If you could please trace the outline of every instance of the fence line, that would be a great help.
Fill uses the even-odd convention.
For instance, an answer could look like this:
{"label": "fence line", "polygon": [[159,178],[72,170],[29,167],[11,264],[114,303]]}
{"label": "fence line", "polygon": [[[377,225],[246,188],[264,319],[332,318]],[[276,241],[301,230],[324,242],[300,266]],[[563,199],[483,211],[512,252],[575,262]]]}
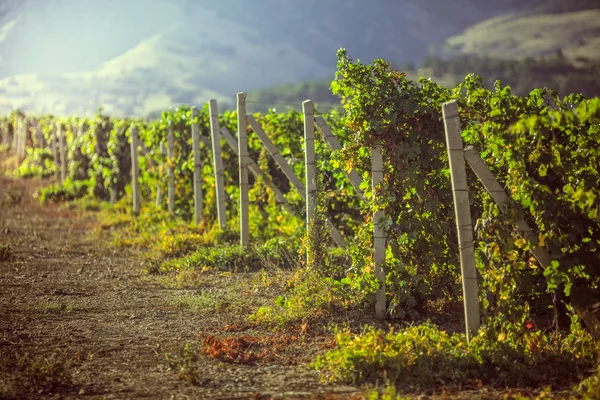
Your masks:
{"label": "fence line", "polygon": [[[343,147],[322,116],[315,114],[313,101],[307,100],[302,103],[304,122],[305,183],[301,181],[254,116],[246,113],[246,94],[241,92],[237,94],[237,140],[227,128],[219,126],[217,101],[212,99],[209,103],[210,123],[210,139],[201,137],[198,122],[192,122],[191,126],[194,166],[194,223],[201,224],[203,206],[202,179],[201,172],[203,161],[200,156],[200,142],[211,146],[213,161],[218,221],[221,228],[226,228],[226,201],[221,143],[222,137],[238,157],[240,198],[240,246],[249,245],[249,191],[248,172],[263,178],[266,185],[272,189],[277,203],[293,214],[294,209],[269,175],[248,155],[248,127],[255,134],[305,203],[307,231],[317,211],[317,194],[319,189],[317,180],[315,142],[315,126],[319,129],[325,142],[332,151],[339,151]],[[443,104],[442,108],[451,175],[451,179],[457,224],[464,298],[467,337],[468,341],[480,329],[478,293],[473,244],[473,230],[470,213],[465,161],[469,163],[486,188],[502,208],[509,200],[489,169],[473,149],[463,149],[456,101]],[[375,298],[375,314],[381,319],[387,312],[385,272],[386,240],[383,224],[386,216],[383,210],[373,208],[373,248],[375,276],[379,283]],[[132,210],[135,215],[140,214],[141,200],[138,153],[141,146],[143,155],[149,152],[139,140],[137,125],[131,125],[130,132],[132,191]],[[53,122],[51,146],[55,163],[55,176],[64,183],[66,175],[67,144],[65,130],[60,123]],[[169,126],[167,137],[168,208],[170,213],[175,213],[174,128]],[[377,197],[383,181],[383,155],[381,143],[375,143],[371,149],[371,188],[373,197]],[[26,120],[20,121],[17,117],[14,122],[14,147],[17,152],[27,146],[29,129]],[[361,200],[365,200],[365,193],[359,188],[363,180],[354,169],[346,174]],[[330,219],[325,219],[332,238],[338,246],[347,246],[346,241]],[[532,246],[532,252],[543,266],[549,265],[551,259],[546,250],[539,246]],[[535,235],[524,221],[517,221],[517,228],[531,244],[535,242]],[[156,192],[156,207],[161,207],[163,202],[162,184],[158,184]],[[42,146],[45,141],[40,138],[41,128],[37,124],[38,145]],[[191,107],[192,121],[198,116],[198,108]],[[10,140],[7,130],[3,130],[2,138],[4,143]],[[165,144],[160,141],[160,153],[165,154]]]}

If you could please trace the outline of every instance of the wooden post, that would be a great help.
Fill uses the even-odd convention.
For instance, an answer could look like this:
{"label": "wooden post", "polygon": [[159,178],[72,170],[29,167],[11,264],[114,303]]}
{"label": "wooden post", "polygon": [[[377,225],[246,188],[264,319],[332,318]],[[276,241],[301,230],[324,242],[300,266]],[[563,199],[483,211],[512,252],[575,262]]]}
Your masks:
{"label": "wooden post", "polygon": [[59,124],[59,143],[60,147],[61,169],[61,182],[64,183],[66,179],[66,170],[67,166],[66,159],[66,146],[65,129],[63,129],[62,124]]}
{"label": "wooden post", "polygon": [[38,145],[38,147],[43,149],[44,147],[45,149],[46,145],[44,138],[39,120],[38,120],[36,124],[36,133]]}
{"label": "wooden post", "polygon": [[56,126],[56,121],[53,121],[52,126],[52,145],[53,159],[55,167],[55,179],[58,180],[59,178],[60,169],[58,157],[57,141]]}
{"label": "wooden post", "polygon": [[[318,116],[314,118],[316,125],[323,134],[325,141],[329,147],[333,151],[338,151],[342,149],[341,145],[337,138],[329,128],[325,120],[322,116]],[[362,179],[356,170],[353,168],[350,172],[346,174],[359,197],[363,200],[365,200],[364,194],[360,187]]]}
{"label": "wooden post", "polygon": [[[159,181],[157,184],[156,206],[156,208],[161,208],[163,200],[162,186],[160,181],[160,177],[159,176]],[[159,149],[161,156],[165,154],[165,149],[164,142],[160,142],[160,146]]]}
{"label": "wooden post", "polygon": [[247,125],[248,124],[246,112],[246,94],[240,91],[237,95],[238,138],[239,170],[240,200],[240,242],[241,246],[245,246],[249,244],[249,199],[248,194],[249,190],[248,175],[248,162]]}
{"label": "wooden post", "polygon": [[219,123],[218,118],[218,107],[216,99],[212,99],[209,104],[210,118],[210,124],[213,160],[213,164],[215,183],[217,209],[218,223],[222,230],[226,229],[226,214],[225,199],[224,176],[224,172],[222,158]]}
{"label": "wooden post", "polygon": [[[385,216],[384,211],[380,210],[373,213],[374,263],[375,277],[380,282],[376,294],[375,312],[377,318],[384,318],[386,313],[386,275],[382,265],[385,263],[386,251],[386,240],[384,231],[381,225]],[[376,195],[376,191],[383,182],[383,157],[380,143],[376,143],[371,150],[372,189],[374,198]]]}
{"label": "wooden post", "polygon": [[10,143],[9,142],[8,128],[7,124],[3,124],[2,128],[1,126],[2,132],[2,142],[4,150],[4,151],[8,151]]}
{"label": "wooden post", "polygon": [[472,335],[477,335],[480,325],[480,317],[478,295],[478,287],[473,238],[473,229],[470,208],[469,195],[460,125],[457,101],[443,103],[442,109],[444,121],[454,203],[458,236],[463,292],[467,341],[470,342]]}
{"label": "wooden post", "polygon": [[20,131],[20,118],[17,116],[15,119],[15,138],[14,142],[15,146],[15,153],[16,157],[15,162],[15,168],[18,168],[19,164],[20,152],[20,140],[21,136]]}
{"label": "wooden post", "polygon": [[132,179],[132,210],[134,215],[138,215],[140,212],[141,200],[140,196],[139,175],[138,153],[137,149],[138,145],[138,130],[137,126],[132,126],[130,132],[131,155]]}
{"label": "wooden post", "polygon": [[310,224],[314,217],[317,209],[317,193],[316,170],[315,142],[314,131],[314,106],[311,100],[307,100],[302,103],[304,118],[305,161],[305,176],[306,204],[306,229],[309,230]]}
{"label": "wooden post", "polygon": [[168,133],[167,142],[168,173],[168,209],[169,213],[174,213],[174,204],[175,200],[174,191],[175,187],[174,162],[174,135],[173,130],[170,126]]}
{"label": "wooden post", "polygon": [[19,134],[18,136],[19,119],[18,115],[15,115],[13,122],[13,127],[12,148],[15,153],[18,153],[18,140]]}
{"label": "wooden post", "polygon": [[[193,147],[194,169],[194,210],[195,224],[199,225],[202,217],[203,203],[202,180],[202,164],[200,156],[200,148],[199,125],[196,123],[192,122],[192,137]],[[198,115],[198,111],[196,107],[192,107],[191,110],[192,119],[195,119]]]}
{"label": "wooden post", "polygon": [[19,118],[17,118],[17,131],[16,129],[17,137],[16,147],[17,163],[17,168],[20,163],[21,156],[22,152],[21,148],[22,146],[22,139],[23,135],[22,128],[22,120]]}
{"label": "wooden post", "polygon": [[[26,156],[26,151],[27,145],[31,136],[31,133],[30,128],[31,128],[29,120],[26,118],[24,119],[23,134],[23,135],[22,157],[25,158]],[[31,140],[32,144],[32,148],[34,147],[33,144],[33,140]]]}
{"label": "wooden post", "polygon": [[21,122],[20,129],[20,136],[19,141],[18,156],[19,164],[22,162],[26,155],[27,132],[28,122],[26,118],[23,118]]}
{"label": "wooden post", "polygon": [[[306,190],[303,184],[290,166],[273,143],[268,137],[256,119],[250,114],[246,119],[262,143],[288,179],[300,194],[305,202],[306,200]],[[338,246],[346,248],[347,244],[339,232],[328,218],[326,222],[327,224],[332,238]]]}

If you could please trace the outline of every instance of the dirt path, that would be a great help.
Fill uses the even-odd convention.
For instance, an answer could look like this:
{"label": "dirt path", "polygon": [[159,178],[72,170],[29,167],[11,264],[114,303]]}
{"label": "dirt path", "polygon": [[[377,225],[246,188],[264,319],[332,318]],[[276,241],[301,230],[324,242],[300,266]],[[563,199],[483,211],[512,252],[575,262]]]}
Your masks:
{"label": "dirt path", "polygon": [[353,388],[320,384],[316,373],[302,366],[269,364],[247,365],[228,364],[206,357],[198,361],[200,381],[196,387],[178,379],[175,373],[167,371],[165,353],[178,353],[184,341],[198,341],[198,332],[210,330],[205,316],[182,311],[171,305],[172,291],[139,279],[140,263],[133,253],[115,250],[93,239],[94,220],[55,205],[41,207],[32,197],[34,190],[42,184],[36,180],[15,180],[0,176],[0,398],[155,398],[160,399],[203,398],[350,398]]}

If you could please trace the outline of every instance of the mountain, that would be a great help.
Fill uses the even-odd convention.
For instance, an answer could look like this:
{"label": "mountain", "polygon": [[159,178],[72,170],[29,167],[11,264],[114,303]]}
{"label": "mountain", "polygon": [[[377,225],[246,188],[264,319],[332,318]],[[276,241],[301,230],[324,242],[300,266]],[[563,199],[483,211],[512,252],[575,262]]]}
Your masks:
{"label": "mountain", "polygon": [[336,67],[335,50],[345,46],[351,56],[369,62],[376,58],[384,58],[399,64],[410,61],[417,62],[428,54],[432,45],[438,44],[483,20],[540,6],[542,0],[454,0],[379,0],[371,2],[360,0],[297,1],[289,0],[3,0],[0,5],[0,114],[20,106],[24,111],[89,114],[102,105],[110,114],[143,116],[179,104],[201,104],[211,98],[232,105],[235,93],[303,81],[332,80]]}
{"label": "mountain", "polygon": [[600,59],[600,9],[593,9],[557,14],[517,15],[510,14],[500,16],[483,21],[446,40],[445,45],[441,50],[448,56],[465,55],[473,55],[509,59],[525,57],[538,57],[556,54],[559,50],[566,57],[575,60],[584,58],[591,59]]}

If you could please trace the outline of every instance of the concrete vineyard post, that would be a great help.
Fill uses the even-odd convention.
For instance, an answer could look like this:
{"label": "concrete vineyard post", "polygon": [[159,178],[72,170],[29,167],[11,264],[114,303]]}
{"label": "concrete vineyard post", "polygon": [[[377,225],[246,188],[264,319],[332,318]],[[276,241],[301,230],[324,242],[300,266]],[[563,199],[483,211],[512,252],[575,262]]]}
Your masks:
{"label": "concrete vineyard post", "polygon": [[209,103],[211,140],[212,144],[213,164],[215,183],[217,209],[218,223],[222,230],[226,229],[226,214],[225,199],[224,176],[224,171],[222,157],[220,135],[220,130],[218,116],[218,107],[216,99],[212,99]]}
{"label": "concrete vineyard post", "polygon": [[174,204],[175,200],[174,191],[175,187],[174,164],[174,136],[173,129],[169,127],[167,138],[167,147],[168,169],[168,209],[169,213],[174,213]]}
{"label": "concrete vineyard post", "polygon": [[[194,170],[194,212],[195,224],[199,225],[202,217],[203,203],[202,180],[202,164],[200,156],[200,146],[199,127],[198,123],[192,121],[192,140],[193,148]],[[198,109],[192,106],[191,110],[192,120],[194,120],[198,115]]]}
{"label": "concrete vineyard post", "polygon": [[[384,318],[386,311],[386,276],[382,265],[385,263],[386,249],[386,241],[384,231],[381,225],[385,216],[384,211],[379,210],[373,212],[374,263],[375,277],[380,282],[376,294],[375,310],[377,318]],[[376,191],[383,182],[383,160],[381,144],[376,142],[371,149],[371,155],[372,185],[373,197],[376,197]]]}
{"label": "concrete vineyard post", "polygon": [[62,125],[63,124],[59,124],[59,139],[60,151],[61,173],[61,182],[64,183],[66,179],[66,164],[67,166],[66,159],[66,145],[65,130]]}
{"label": "concrete vineyard post", "polygon": [[14,138],[13,143],[14,141],[15,155],[17,156],[15,160],[15,168],[17,168],[19,163],[18,158],[19,158],[20,150],[20,124],[19,117],[17,116],[15,117],[14,130]]}
{"label": "concrete vineyard post", "polygon": [[445,128],[446,140],[449,163],[458,237],[463,291],[466,333],[468,343],[473,336],[477,335],[480,325],[480,316],[478,296],[478,287],[473,238],[473,233],[468,186],[458,110],[458,104],[455,100],[443,104],[442,109]]}
{"label": "concrete vineyard post", "polygon": [[245,246],[249,244],[249,203],[248,162],[249,157],[248,153],[247,132],[246,97],[245,92],[238,92],[237,97],[238,138],[239,172],[240,198],[240,242],[241,246]]}
{"label": "concrete vineyard post", "polygon": [[304,130],[305,152],[305,170],[306,210],[306,228],[308,233],[310,224],[314,217],[317,207],[316,159],[315,152],[314,119],[314,105],[311,100],[307,100],[302,103],[302,107],[304,116]]}
{"label": "concrete vineyard post", "polygon": [[[163,200],[162,186],[160,180],[157,184],[156,195],[156,208],[160,208],[162,204]],[[160,142],[159,149],[161,156],[165,154],[165,149],[164,142]]]}
{"label": "concrete vineyard post", "polygon": [[[28,143],[31,136],[31,134],[30,130],[31,126],[29,120],[25,118],[24,120],[23,133],[23,139],[22,154],[21,152],[22,157],[26,157],[26,148]],[[33,140],[31,140],[32,146],[33,148]]]}
{"label": "concrete vineyard post", "polygon": [[5,124],[1,127],[2,131],[2,142],[4,150],[5,151],[7,151],[9,147],[10,143],[9,141],[8,128],[7,124]]}
{"label": "concrete vineyard post", "polygon": [[131,155],[131,169],[132,183],[132,210],[135,215],[138,215],[140,211],[140,205],[141,198],[140,194],[139,175],[138,152],[137,150],[138,142],[138,130],[137,126],[132,126],[130,133]]}
{"label": "concrete vineyard post", "polygon": [[18,131],[19,125],[19,118],[17,114],[14,118],[13,125],[13,132],[12,145],[12,149],[14,149],[15,153],[18,153],[18,145],[19,135]]}
{"label": "concrete vineyard post", "polygon": [[56,122],[52,122],[52,146],[53,158],[55,169],[55,179],[58,180],[60,171],[59,168],[58,152],[57,145],[57,143]]}
{"label": "concrete vineyard post", "polygon": [[[110,203],[114,205],[115,204],[116,204],[118,198],[118,194],[115,180],[114,177],[110,183],[109,193],[110,195]],[[80,129],[79,127],[78,131],[78,135],[81,134]],[[123,129],[127,129],[125,128],[120,128]]]}
{"label": "concrete vineyard post", "polygon": [[24,117],[22,121],[21,130],[20,144],[19,151],[18,156],[19,154],[19,163],[22,162],[26,155],[26,149],[28,134],[28,120]]}

